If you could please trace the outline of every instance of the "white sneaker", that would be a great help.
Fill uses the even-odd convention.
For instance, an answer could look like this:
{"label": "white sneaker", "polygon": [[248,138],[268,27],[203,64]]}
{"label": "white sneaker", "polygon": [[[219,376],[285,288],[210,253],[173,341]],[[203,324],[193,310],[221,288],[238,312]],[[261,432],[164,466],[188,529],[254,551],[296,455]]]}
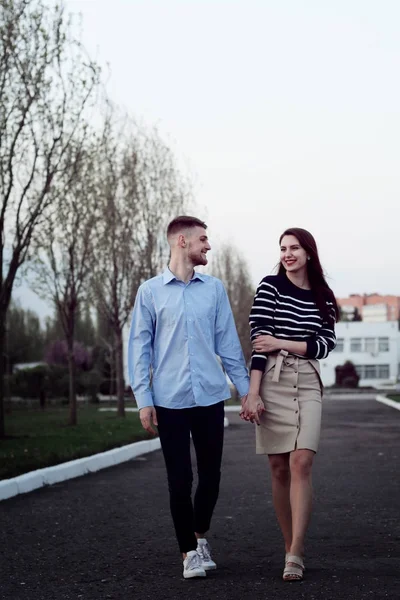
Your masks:
{"label": "white sneaker", "polygon": [[210,570],[215,570],[217,567],[216,563],[212,560],[211,555],[211,549],[209,544],[205,538],[199,538],[198,541],[197,552],[200,558],[201,564],[205,571]]}
{"label": "white sneaker", "polygon": [[183,570],[183,577],[185,578],[202,577],[206,577],[206,572],[201,563],[201,559],[196,551],[189,551],[186,557],[183,562],[184,569]]}

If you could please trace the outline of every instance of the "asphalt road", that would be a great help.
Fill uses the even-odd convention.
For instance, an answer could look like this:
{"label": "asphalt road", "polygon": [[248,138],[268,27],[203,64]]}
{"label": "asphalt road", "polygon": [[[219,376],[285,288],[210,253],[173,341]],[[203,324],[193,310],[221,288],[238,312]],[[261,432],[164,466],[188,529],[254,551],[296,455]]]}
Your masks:
{"label": "asphalt road", "polygon": [[400,412],[371,400],[324,401],[322,440],[314,471],[314,511],[307,541],[305,581],[290,583],[281,581],[284,553],[281,538],[273,513],[266,457],[254,455],[254,428],[231,413],[227,416],[231,424],[225,432],[222,488],[209,538],[219,569],[204,579],[184,580],[169,512],[167,487],[162,454],[157,452],[107,470],[0,502],[0,596],[2,600],[126,600],[202,599],[207,600],[284,600],[294,598],[312,600],[361,600],[400,597],[400,484],[399,471],[400,449]]}

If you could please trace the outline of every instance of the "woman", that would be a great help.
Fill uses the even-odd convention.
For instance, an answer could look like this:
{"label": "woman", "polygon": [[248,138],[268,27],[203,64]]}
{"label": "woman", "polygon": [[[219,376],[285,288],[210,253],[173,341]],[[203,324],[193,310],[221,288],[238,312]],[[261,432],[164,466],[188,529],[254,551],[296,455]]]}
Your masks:
{"label": "woman", "polygon": [[309,232],[300,228],[286,229],[280,239],[280,263],[277,275],[265,277],[258,286],[250,316],[253,350],[249,393],[241,412],[242,418],[258,424],[256,431],[256,453],[268,454],[272,480],[273,503],[284,540],[286,553],[283,577],[285,581],[302,580],[304,569],[304,540],[311,513],[312,499],[311,471],[320,436],[322,388],[318,359],[326,358],[336,344],[334,326],[339,316],[338,306],[333,293],[326,282],[320,262],[315,240]]}

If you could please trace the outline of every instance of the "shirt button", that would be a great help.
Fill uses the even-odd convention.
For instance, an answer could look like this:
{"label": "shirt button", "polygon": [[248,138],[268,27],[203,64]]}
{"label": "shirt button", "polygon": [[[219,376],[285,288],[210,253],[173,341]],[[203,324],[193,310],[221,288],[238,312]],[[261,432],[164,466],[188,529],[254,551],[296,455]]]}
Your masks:
{"label": "shirt button", "polygon": [[292,387],[296,388],[298,386],[295,385]]}
{"label": "shirt button", "polygon": [[298,399],[294,398],[294,402],[295,401]]}
{"label": "shirt button", "polygon": [[298,410],[297,411],[296,409],[295,414],[298,414]]}

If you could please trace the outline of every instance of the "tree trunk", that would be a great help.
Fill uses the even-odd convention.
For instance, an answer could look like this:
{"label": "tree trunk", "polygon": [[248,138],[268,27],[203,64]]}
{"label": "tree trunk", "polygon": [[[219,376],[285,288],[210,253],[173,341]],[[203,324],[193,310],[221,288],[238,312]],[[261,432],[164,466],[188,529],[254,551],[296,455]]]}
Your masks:
{"label": "tree trunk", "polygon": [[114,396],[116,392],[115,385],[115,350],[113,346],[110,351],[110,379],[109,392],[109,396],[113,397]]}
{"label": "tree trunk", "polygon": [[5,412],[4,408],[5,392],[5,377],[6,373],[5,364],[5,359],[4,354],[6,346],[6,330],[5,325],[6,313],[2,312],[0,318],[0,439],[5,437]]}
{"label": "tree trunk", "polygon": [[119,329],[114,332],[115,351],[116,373],[117,395],[117,403],[118,415],[124,417],[125,415],[124,390],[124,383],[123,360],[123,346],[122,331],[123,330]]}
{"label": "tree trunk", "polygon": [[75,364],[73,350],[73,338],[67,340],[68,350],[68,359],[69,381],[69,425],[77,425],[77,404],[75,388]]}

